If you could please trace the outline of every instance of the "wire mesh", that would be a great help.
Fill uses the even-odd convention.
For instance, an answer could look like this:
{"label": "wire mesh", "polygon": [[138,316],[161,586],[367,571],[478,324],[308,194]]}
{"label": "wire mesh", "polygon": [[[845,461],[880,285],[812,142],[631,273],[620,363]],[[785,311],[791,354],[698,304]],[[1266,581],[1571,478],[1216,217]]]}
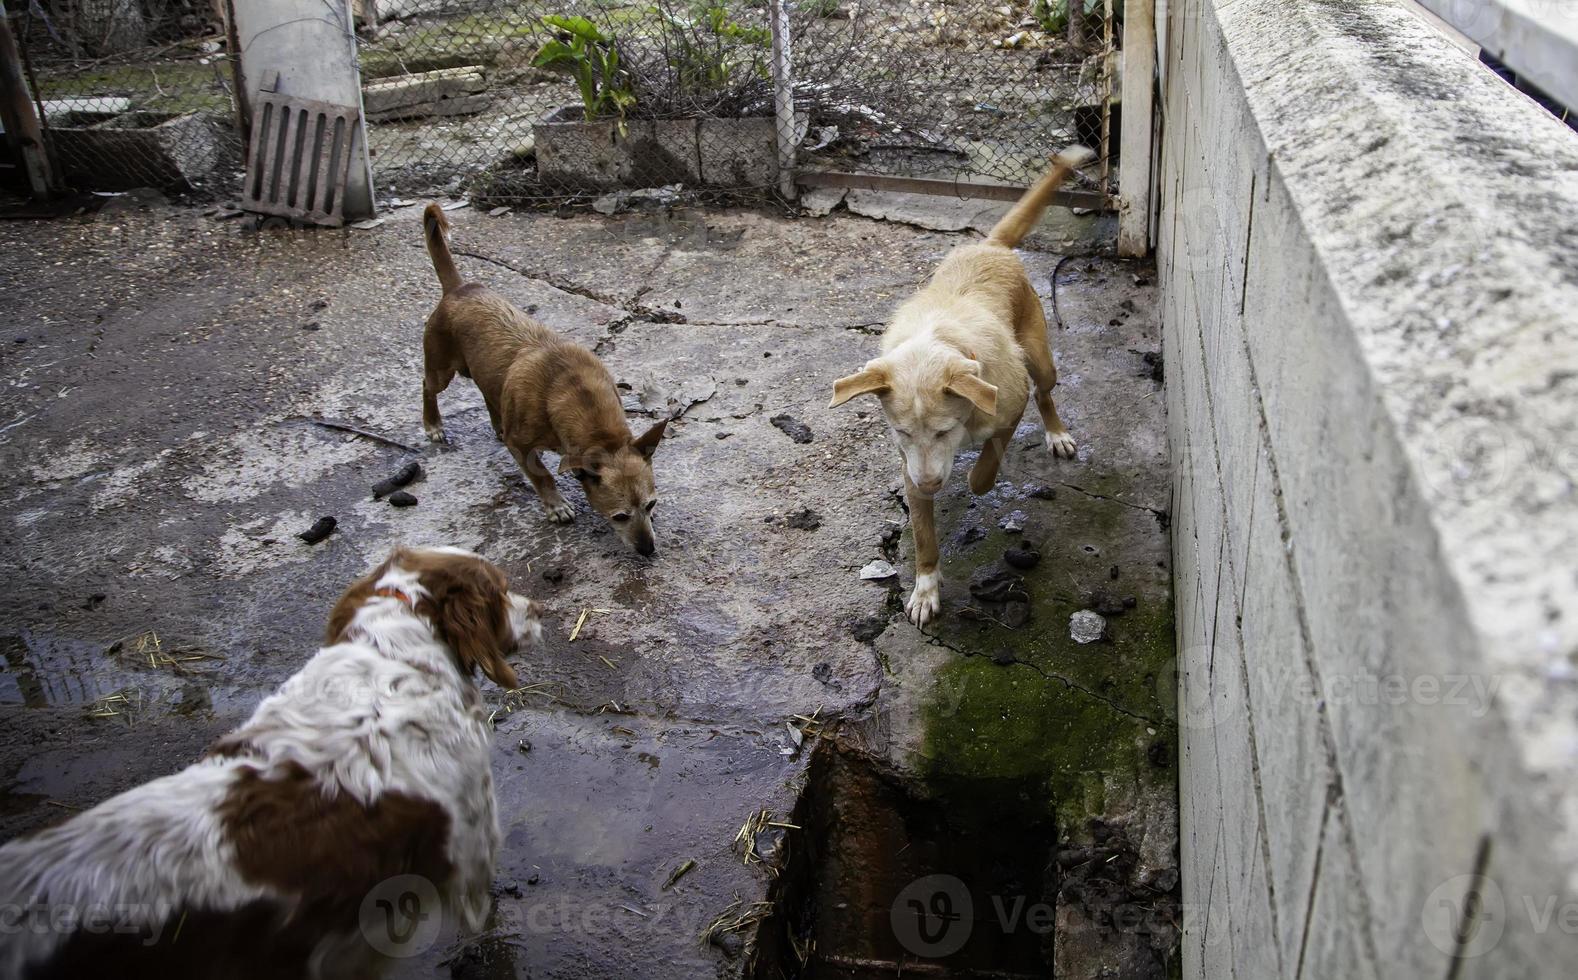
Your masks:
{"label": "wire mesh", "polygon": [[[360,55],[375,183],[393,196],[443,189],[491,203],[595,197],[619,188],[663,188],[728,196],[771,190],[779,179],[771,7],[765,0],[377,0],[376,23],[362,29]],[[1073,141],[1102,145],[1101,107],[1105,93],[1102,0],[1074,0],[1079,39],[1069,38],[1067,0],[787,0],[797,168],[1020,184],[1041,173],[1051,152]]]}
{"label": "wire mesh", "polygon": [[142,185],[226,195],[239,185],[240,143],[235,124],[232,69],[221,16],[211,0],[33,0],[7,7],[55,168],[67,185],[86,190],[118,190]]}

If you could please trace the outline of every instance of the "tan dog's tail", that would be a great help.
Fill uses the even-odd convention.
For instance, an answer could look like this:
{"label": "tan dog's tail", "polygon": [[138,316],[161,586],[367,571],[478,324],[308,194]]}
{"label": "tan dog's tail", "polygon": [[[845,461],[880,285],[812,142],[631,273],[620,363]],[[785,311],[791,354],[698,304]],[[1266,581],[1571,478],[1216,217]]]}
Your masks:
{"label": "tan dog's tail", "polygon": [[455,265],[447,241],[449,221],[438,203],[431,203],[425,208],[423,220],[426,246],[445,295],[462,286],[463,281]]}
{"label": "tan dog's tail", "polygon": [[1054,157],[1052,168],[1034,184],[992,230],[988,240],[1010,248],[1017,247],[1039,220],[1054,195],[1072,171],[1096,158],[1094,152],[1083,146],[1075,146],[1064,149]]}

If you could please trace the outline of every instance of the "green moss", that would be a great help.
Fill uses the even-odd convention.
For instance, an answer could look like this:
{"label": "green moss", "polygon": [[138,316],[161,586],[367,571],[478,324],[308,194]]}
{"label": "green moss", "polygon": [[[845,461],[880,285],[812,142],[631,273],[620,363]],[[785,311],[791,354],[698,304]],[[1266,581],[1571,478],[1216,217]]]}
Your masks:
{"label": "green moss", "polygon": [[[939,502],[938,523],[944,545],[945,611],[935,630],[939,640],[960,653],[940,670],[926,706],[922,769],[935,791],[956,800],[979,796],[986,785],[997,806],[1017,802],[1033,817],[1053,812],[1061,825],[1077,824],[1104,811],[1104,779],[1113,775],[1171,781],[1174,771],[1150,766],[1147,751],[1160,740],[1169,759],[1177,736],[1171,718],[1173,619],[1165,537],[1149,512],[1111,500],[1121,488],[1083,485],[1089,494],[1060,490],[1055,501],[982,498],[972,510],[969,499],[951,497]],[[981,566],[1001,567],[1002,552],[1026,539],[997,530],[997,516],[1017,508],[1030,515],[1026,536],[1044,554],[1040,565],[1023,575],[1031,609],[1031,620],[1018,630],[959,616],[962,605],[971,604],[967,583]],[[1069,637],[1068,619],[1096,593],[1136,600],[1131,608],[1108,617],[1108,638],[1095,644],[1079,645]],[[989,529],[984,540],[965,546],[952,545],[958,528],[968,522]],[[1008,653],[1019,663],[1000,666]]]}
{"label": "green moss", "polygon": [[40,72],[39,82],[40,96],[45,100],[97,96],[120,96],[132,99],[134,108],[154,111],[184,113],[205,110],[216,110],[228,113],[233,109],[227,86],[231,81],[230,68],[222,63],[203,65],[193,60],[143,65],[130,65],[83,71],[74,70],[60,73]]}

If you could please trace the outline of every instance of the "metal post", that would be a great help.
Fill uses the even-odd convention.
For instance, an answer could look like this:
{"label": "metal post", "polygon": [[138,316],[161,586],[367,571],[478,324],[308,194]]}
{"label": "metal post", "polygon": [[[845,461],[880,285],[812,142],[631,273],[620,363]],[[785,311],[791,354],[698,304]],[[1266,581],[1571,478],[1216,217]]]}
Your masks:
{"label": "metal post", "polygon": [[797,141],[794,108],[789,0],[770,0],[770,15],[772,22],[772,64],[775,95],[775,110],[780,194],[787,200],[794,200],[797,196],[795,178]]}
{"label": "metal post", "polygon": [[1126,5],[1123,33],[1122,115],[1120,139],[1119,216],[1118,253],[1126,257],[1143,257],[1149,250],[1149,229],[1154,127],[1155,43],[1155,9],[1152,0],[1132,0]]}
{"label": "metal post", "polygon": [[23,74],[20,53],[3,4],[0,0],[0,117],[8,136],[18,146],[33,194],[40,199],[48,199],[54,193],[55,183],[39,120]]}

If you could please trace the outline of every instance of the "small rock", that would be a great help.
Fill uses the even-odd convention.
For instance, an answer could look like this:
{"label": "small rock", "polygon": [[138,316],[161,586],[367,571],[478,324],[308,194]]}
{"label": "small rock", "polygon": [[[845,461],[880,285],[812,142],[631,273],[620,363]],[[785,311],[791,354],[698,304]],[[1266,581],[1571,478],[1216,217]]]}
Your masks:
{"label": "small rock", "polygon": [[320,298],[315,300],[310,304],[310,308],[314,311],[321,311],[325,309],[329,306],[329,301],[325,299]]}
{"label": "small rock", "polygon": [[1070,619],[1070,636],[1076,643],[1087,644],[1099,641],[1106,635],[1106,620],[1099,614],[1090,610],[1080,610],[1072,615]]}
{"label": "small rock", "polygon": [[419,463],[413,461],[408,463],[392,476],[373,485],[373,493],[374,499],[379,499],[391,493],[410,484],[422,476],[423,472]]}
{"label": "small rock", "polygon": [[850,633],[858,641],[862,643],[872,643],[886,630],[888,623],[884,617],[872,615],[855,620],[850,626]]}
{"label": "small rock", "polygon": [[1052,500],[1056,498],[1056,490],[1048,485],[1042,484],[1037,484],[1028,488],[1027,492],[1030,497],[1043,500]]}
{"label": "small rock", "polygon": [[498,890],[499,894],[515,898],[519,898],[523,897],[523,892],[518,884],[511,883],[499,886]]}
{"label": "small rock", "polygon": [[770,827],[756,834],[753,843],[753,851],[768,867],[781,868],[787,856],[787,834],[783,828]]}
{"label": "small rock", "polygon": [[720,441],[731,437],[734,434],[730,432],[719,432],[715,434],[715,439],[720,440]]}
{"label": "small rock", "polygon": [[105,593],[96,593],[89,596],[83,605],[83,608],[92,609],[96,607],[100,604],[105,601],[106,597]]}
{"label": "small rock", "polygon": [[1027,547],[1005,549],[1003,557],[1006,564],[1018,570],[1028,570],[1035,567],[1041,559],[1040,553],[1033,548]]}
{"label": "small rock", "polygon": [[1143,275],[1135,274],[1132,278],[1134,285],[1143,287],[1150,284],[1150,279]]}
{"label": "small rock", "polygon": [[1147,749],[1147,757],[1149,764],[1158,769],[1170,768],[1172,755],[1169,745],[1165,740],[1158,739],[1150,744]]}
{"label": "small rock", "polygon": [[830,664],[824,662],[814,666],[812,672],[814,678],[821,683],[826,684],[832,684],[832,669]]}
{"label": "small rock", "polygon": [[1126,604],[1124,599],[1104,589],[1096,589],[1083,594],[1082,599],[1087,607],[1104,616],[1115,616],[1122,615],[1125,610],[1133,607]]}
{"label": "small rock", "polygon": [[1028,601],[1028,596],[1024,589],[1022,577],[1008,570],[983,567],[972,576],[969,587],[972,596],[983,601],[991,602]]}
{"label": "small rock", "polygon": [[786,517],[785,526],[795,529],[809,531],[817,530],[821,525],[821,516],[809,508],[804,508]]}
{"label": "small rock", "polygon": [[1164,379],[1164,366],[1161,352],[1150,351],[1142,354],[1142,360],[1149,370],[1149,376],[1155,383],[1162,383]]}
{"label": "small rock", "polygon": [[1028,602],[1014,600],[1007,602],[1004,606],[1002,614],[1002,621],[1005,626],[1013,629],[1017,629],[1023,626],[1029,621],[1031,614]]}
{"label": "small rock", "polygon": [[771,418],[770,423],[785,433],[797,444],[810,444],[813,440],[813,435],[811,430],[807,425],[788,414],[781,414]]}
{"label": "small rock", "polygon": [[520,739],[517,746],[519,751],[522,753],[529,753],[532,749],[532,743],[526,739]]}
{"label": "small rock", "polygon": [[564,571],[560,568],[555,567],[544,570],[541,577],[546,581],[552,584],[558,584],[564,579]]}
{"label": "small rock", "polygon": [[318,519],[311,528],[298,534],[298,538],[310,545],[319,543],[333,533],[337,525],[337,519],[331,516],[325,516]]}
{"label": "small rock", "polygon": [[737,932],[729,931],[715,932],[709,940],[711,944],[719,948],[728,959],[732,960],[738,958],[743,950],[744,942]]}
{"label": "small rock", "polygon": [[998,522],[1000,528],[1010,533],[1018,533],[1022,532],[1026,520],[1026,516],[1023,511],[1015,510]]}
{"label": "small rock", "polygon": [[1120,576],[1120,568],[1116,565],[1112,565],[1109,571],[1109,578],[1112,580],[1117,580]]}
{"label": "small rock", "polygon": [[884,560],[875,560],[862,568],[859,574],[860,579],[874,581],[890,579],[896,577],[898,573],[896,568],[890,563]]}
{"label": "small rock", "polygon": [[978,525],[972,525],[964,528],[956,534],[954,539],[956,544],[961,547],[971,545],[987,538],[987,532]]}
{"label": "small rock", "polygon": [[385,223],[387,219],[381,218],[372,218],[353,223],[348,227],[358,230],[369,230],[377,228]]}
{"label": "small rock", "polygon": [[388,496],[388,503],[397,508],[405,508],[415,506],[419,503],[417,498],[406,490],[398,490]]}
{"label": "small rock", "polygon": [[526,879],[526,884],[530,886],[534,886],[540,883],[540,877],[538,873],[534,872]]}
{"label": "small rock", "polygon": [[302,330],[309,332],[317,332],[320,328],[320,323],[317,321],[311,321],[302,325]]}
{"label": "small rock", "polygon": [[895,524],[891,524],[885,527],[880,537],[881,543],[885,545],[891,544],[899,539],[902,533],[901,528]]}
{"label": "small rock", "polygon": [[994,663],[1000,666],[1006,666],[1011,665],[1017,662],[1017,657],[1011,649],[1005,647],[999,649],[994,653],[992,658]]}
{"label": "small rock", "polygon": [[511,208],[507,206],[500,206],[492,209],[488,212],[488,216],[496,218],[504,215],[510,212]]}

